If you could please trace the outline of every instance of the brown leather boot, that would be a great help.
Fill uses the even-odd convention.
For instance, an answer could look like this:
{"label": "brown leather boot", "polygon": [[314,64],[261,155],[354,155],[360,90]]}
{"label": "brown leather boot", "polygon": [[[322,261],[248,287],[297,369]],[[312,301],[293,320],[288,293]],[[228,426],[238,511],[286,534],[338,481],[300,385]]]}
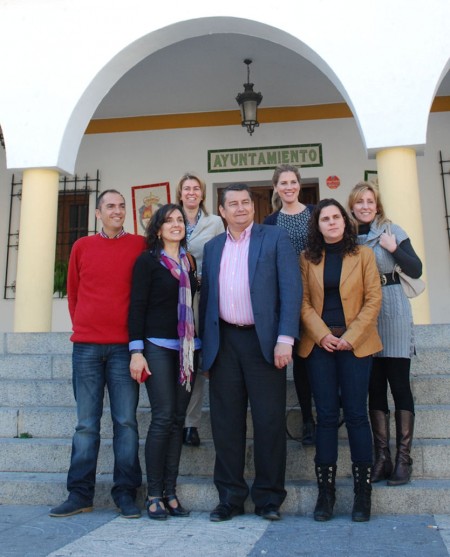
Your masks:
{"label": "brown leather boot", "polygon": [[411,477],[413,460],[410,457],[410,453],[412,444],[414,425],[414,413],[404,410],[395,410],[397,452],[395,462],[395,466],[394,471],[386,485],[393,486],[402,485],[408,483]]}
{"label": "brown leather boot", "polygon": [[390,437],[389,422],[390,412],[385,413],[383,410],[370,410],[369,414],[373,436],[375,460],[372,470],[371,477],[371,482],[374,483],[390,478],[393,468],[389,444]]}

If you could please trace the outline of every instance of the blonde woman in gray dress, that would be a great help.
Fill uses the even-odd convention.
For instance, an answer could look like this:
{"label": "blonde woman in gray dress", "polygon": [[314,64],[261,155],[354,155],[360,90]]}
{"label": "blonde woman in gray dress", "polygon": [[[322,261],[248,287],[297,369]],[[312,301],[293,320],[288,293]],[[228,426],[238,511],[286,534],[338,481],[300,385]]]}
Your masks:
{"label": "blonde woman in gray dress", "polygon": [[[204,243],[225,230],[221,217],[208,214],[204,204],[206,197],[206,184],[196,173],[185,173],[180,179],[176,189],[176,202],[181,205],[187,221],[186,236],[188,251],[195,257],[197,266],[197,276],[201,282],[203,252]],[[183,441],[185,445],[197,447],[200,445],[199,428],[201,420],[205,377],[201,372],[197,374],[190,402],[187,410],[183,435]],[[197,294],[194,309],[196,327],[198,327],[198,302],[199,298]]]}
{"label": "blonde woman in gray dress", "polygon": [[[358,243],[371,247],[375,254],[382,287],[382,307],[378,320],[378,329],[384,349],[374,356],[369,392],[369,412],[373,435],[375,454],[375,461],[372,471],[372,483],[386,479],[389,486],[400,485],[410,482],[412,470],[412,460],[410,456],[414,426],[414,403],[410,385],[410,372],[411,356],[415,353],[412,314],[410,303],[404,292],[399,280],[399,275],[393,272],[397,263],[407,275],[418,279],[422,273],[422,263],[414,251],[407,233],[399,226],[390,222],[385,215],[378,188],[366,182],[360,182],[353,189],[349,197],[349,207],[358,226]],[[389,411],[387,395],[388,383],[391,390],[395,405],[396,439],[397,452],[394,467],[391,458],[389,443]]]}

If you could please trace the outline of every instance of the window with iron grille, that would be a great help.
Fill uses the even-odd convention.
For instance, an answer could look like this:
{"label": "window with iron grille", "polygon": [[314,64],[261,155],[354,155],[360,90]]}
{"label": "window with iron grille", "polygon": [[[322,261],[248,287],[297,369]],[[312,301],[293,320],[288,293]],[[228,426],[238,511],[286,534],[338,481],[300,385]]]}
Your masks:
{"label": "window with iron grille", "polygon": [[[61,177],[59,181],[58,215],[57,220],[57,234],[55,250],[55,279],[54,290],[60,298],[66,295],[66,289],[67,267],[71,249],[74,242],[79,238],[97,232],[97,222],[95,218],[95,205],[99,190],[100,177],[98,169],[96,175],[93,179],[87,175],[83,177]],[[13,174],[11,184],[11,192],[6,267],[4,291],[4,299],[11,299],[15,298],[15,281],[17,265],[17,256],[19,244],[20,204],[22,192],[22,181],[16,179]]]}

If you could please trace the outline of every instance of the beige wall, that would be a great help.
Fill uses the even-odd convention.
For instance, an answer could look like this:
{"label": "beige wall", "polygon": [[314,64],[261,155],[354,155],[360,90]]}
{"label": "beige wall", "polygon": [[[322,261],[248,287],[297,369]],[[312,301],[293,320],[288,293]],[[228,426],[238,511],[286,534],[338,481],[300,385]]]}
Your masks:
{"label": "beige wall", "polygon": [[[173,199],[174,188],[180,175],[187,170],[197,171],[204,176],[208,185],[207,207],[212,208],[214,204],[212,184],[221,182],[271,179],[271,170],[207,174],[207,150],[247,147],[246,131],[239,127],[228,126],[219,128],[205,128],[117,134],[90,135],[83,138],[77,161],[77,173],[94,175],[99,168],[101,180],[100,189],[117,188],[125,195],[128,207],[126,226],[129,231],[133,230],[131,195],[131,186],[170,181]],[[253,146],[285,145],[303,143],[322,143],[324,167],[305,168],[302,172],[303,178],[318,178],[321,197],[334,197],[345,204],[350,190],[355,183],[364,178],[364,170],[376,170],[376,161],[367,159],[354,119],[340,119],[279,124],[262,125],[254,134]],[[432,323],[450,322],[450,254],[445,226],[441,179],[438,161],[440,149],[450,160],[450,113],[435,113],[429,118],[428,141],[424,156],[417,157],[427,258]],[[9,204],[9,187],[11,172],[5,170],[4,153],[0,150],[0,239],[0,268],[4,279],[6,253],[5,249]],[[66,300],[54,300],[53,331],[70,330]],[[12,302],[1,299],[0,304],[0,331],[12,331]],[[330,175],[338,175],[342,185],[336,190],[327,189],[326,178]],[[408,211],[408,199],[404,204],[404,210]]]}

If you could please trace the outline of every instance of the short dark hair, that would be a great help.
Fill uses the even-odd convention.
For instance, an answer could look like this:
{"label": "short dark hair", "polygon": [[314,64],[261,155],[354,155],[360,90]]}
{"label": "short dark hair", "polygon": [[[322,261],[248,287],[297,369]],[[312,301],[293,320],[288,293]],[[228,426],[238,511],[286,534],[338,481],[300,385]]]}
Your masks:
{"label": "short dark hair", "polygon": [[[182,215],[186,230],[186,219],[182,207],[179,205],[170,203],[162,206],[153,214],[146,228],[145,236],[148,248],[155,253],[155,255],[159,261],[161,252],[164,246],[162,241],[158,236],[161,228],[168,218],[175,210],[179,210]],[[185,248],[186,246],[186,234],[180,242],[180,245]]]}
{"label": "short dark hair", "polygon": [[250,199],[252,200],[253,198],[251,190],[247,184],[241,183],[235,183],[237,184],[232,184],[228,186],[221,191],[220,202],[220,206],[224,207],[225,202],[227,193],[231,191],[247,191],[249,194]]}
{"label": "short dark hair", "polygon": [[117,194],[121,196],[125,204],[125,199],[123,195],[118,191],[114,189],[107,189],[102,192],[97,198],[96,203],[96,209],[100,209],[103,202],[104,196],[109,193]]}

